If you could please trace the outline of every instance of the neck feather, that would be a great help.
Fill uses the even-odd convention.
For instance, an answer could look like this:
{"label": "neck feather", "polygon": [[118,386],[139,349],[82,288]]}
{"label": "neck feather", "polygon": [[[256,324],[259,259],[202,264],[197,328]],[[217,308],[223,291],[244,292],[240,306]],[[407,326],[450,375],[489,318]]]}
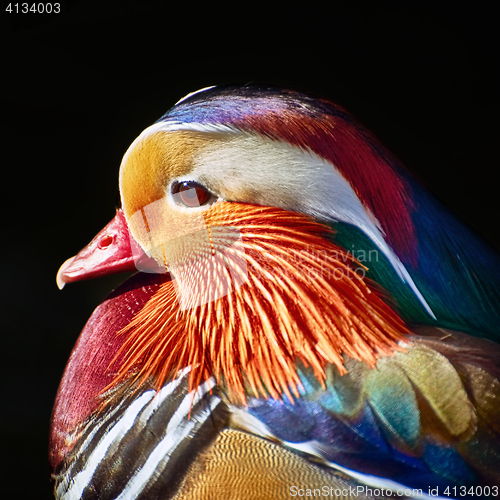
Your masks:
{"label": "neck feather", "polygon": [[[113,384],[128,377],[133,369],[140,384],[153,375],[159,387],[184,367],[191,366],[190,391],[212,376],[226,388],[232,400],[244,403],[246,394],[276,397],[298,395],[300,381],[295,368],[296,360],[310,366],[318,380],[323,384],[327,364],[334,364],[342,375],[346,373],[343,357],[348,356],[374,367],[378,358],[402,349],[396,343],[408,332],[401,319],[383,299],[379,290],[364,277],[364,269],[350,254],[327,239],[330,229],[301,214],[271,208],[223,202],[217,204],[204,215],[211,236],[209,248],[197,248],[185,263],[176,263],[174,273],[177,283],[165,282],[121,333],[125,337],[121,352],[125,360]],[[226,235],[235,231],[241,236],[238,245]],[[223,281],[226,292],[214,297],[213,288],[220,288]],[[207,264],[219,256],[218,265]]]}

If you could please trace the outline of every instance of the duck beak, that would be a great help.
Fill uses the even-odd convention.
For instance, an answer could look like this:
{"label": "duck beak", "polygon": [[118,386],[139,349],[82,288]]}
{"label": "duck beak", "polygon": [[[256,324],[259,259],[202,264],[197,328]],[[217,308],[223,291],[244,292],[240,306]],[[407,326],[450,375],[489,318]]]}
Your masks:
{"label": "duck beak", "polygon": [[56,279],[57,284],[60,290],[68,283],[123,272],[132,272],[137,270],[131,245],[131,240],[126,219],[122,210],[120,208],[109,224],[96,235],[92,241],[75,256],[65,261],[58,271]]}

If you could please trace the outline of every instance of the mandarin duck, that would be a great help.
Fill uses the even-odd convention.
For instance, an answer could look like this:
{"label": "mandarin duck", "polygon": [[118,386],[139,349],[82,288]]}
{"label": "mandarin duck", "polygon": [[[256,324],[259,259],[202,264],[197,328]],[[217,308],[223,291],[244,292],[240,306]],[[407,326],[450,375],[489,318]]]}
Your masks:
{"label": "mandarin duck", "polygon": [[341,107],[308,93],[251,84],[211,87],[188,95],[136,139],[124,155],[119,172],[120,206],[114,219],[77,256],[63,263],[57,278],[59,285],[116,272],[140,270],[112,293],[91,315],[70,357],[56,399],[51,427],[50,456],[57,499],[273,499],[306,496],[373,498],[407,497],[484,498],[500,495],[500,260],[498,254],[429,194],[396,159]]}

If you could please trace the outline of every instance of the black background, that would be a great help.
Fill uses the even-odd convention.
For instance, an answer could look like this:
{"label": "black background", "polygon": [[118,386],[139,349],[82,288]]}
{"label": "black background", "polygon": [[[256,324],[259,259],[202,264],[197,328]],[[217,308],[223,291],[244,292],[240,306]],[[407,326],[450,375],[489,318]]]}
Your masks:
{"label": "black background", "polygon": [[196,6],[191,2],[120,1],[61,2],[62,14],[2,14],[0,101],[2,186],[1,375],[1,435],[4,487],[15,492],[15,498],[51,499],[47,453],[50,413],[60,378],[74,342],[90,313],[123,277],[112,277],[68,286],[60,293],[54,281],[58,266],[87,243],[113,217],[120,160],[131,141],[186,93],[208,85],[235,82],[268,82],[318,92],[343,105],[377,135],[430,189],[496,246],[500,246],[498,230],[498,42],[495,10],[475,3],[473,8],[459,2],[427,1],[327,2],[293,7],[290,2],[259,5],[252,2]]}

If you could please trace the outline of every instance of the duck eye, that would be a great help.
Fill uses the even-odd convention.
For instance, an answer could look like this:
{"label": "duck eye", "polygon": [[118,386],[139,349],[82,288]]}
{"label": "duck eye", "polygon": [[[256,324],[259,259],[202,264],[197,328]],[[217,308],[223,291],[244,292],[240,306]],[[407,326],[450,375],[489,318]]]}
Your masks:
{"label": "duck eye", "polygon": [[175,182],[172,186],[172,193],[177,204],[181,204],[187,207],[198,207],[207,204],[214,196],[205,187],[194,181],[184,181],[180,182]]}

